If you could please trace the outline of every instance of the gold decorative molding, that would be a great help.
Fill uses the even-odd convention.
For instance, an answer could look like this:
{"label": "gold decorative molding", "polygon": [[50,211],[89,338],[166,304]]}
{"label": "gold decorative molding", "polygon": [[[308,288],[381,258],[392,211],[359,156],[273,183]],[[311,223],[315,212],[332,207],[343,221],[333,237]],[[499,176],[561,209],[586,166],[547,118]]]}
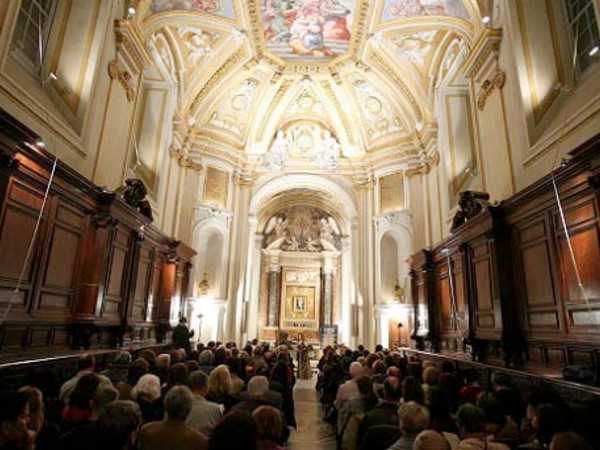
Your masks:
{"label": "gold decorative molding", "polygon": [[392,67],[390,67],[383,57],[376,52],[374,52],[372,56],[374,60],[378,63],[383,71],[394,83],[402,92],[411,105],[414,111],[417,121],[423,121],[423,115],[419,104],[404,82]]}
{"label": "gold decorative molding", "polygon": [[175,159],[179,166],[183,168],[188,168],[195,171],[200,172],[203,170],[203,166],[199,163],[194,161],[190,156],[185,155],[183,151],[179,148],[175,146],[171,146],[169,152],[170,156]]}
{"label": "gold decorative molding", "polygon": [[196,111],[200,105],[200,103],[208,93],[218,82],[226,73],[228,73],[232,66],[237,63],[240,59],[242,55],[242,49],[238,49],[237,51],[232,54],[218,70],[213,73],[213,74],[198,93],[194,99],[190,107],[190,111]]}
{"label": "gold decorative molding", "polygon": [[141,71],[152,64],[152,58],[148,52],[142,38],[142,33],[136,22],[124,20],[119,21],[115,21],[115,28],[117,47],[119,51],[124,51],[126,57],[134,63],[138,71]]}
{"label": "gold decorative molding", "polygon": [[325,91],[328,97],[334,106],[336,111],[341,119],[346,133],[346,137],[352,146],[354,143],[353,134],[351,130],[350,124],[348,120],[347,113],[343,109],[338,97],[334,91],[331,83],[327,80],[322,80],[321,85]]}
{"label": "gold decorative molding", "polygon": [[128,101],[131,102],[135,99],[135,91],[131,84],[132,75],[127,71],[121,69],[116,59],[114,59],[109,62],[108,67],[108,72],[111,80],[118,80],[121,85],[125,91]]}
{"label": "gold decorative molding", "polygon": [[502,29],[493,29],[491,30],[486,30],[480,34],[467,58],[464,62],[462,68],[463,75],[468,78],[476,77],[478,73],[483,67],[486,62],[491,57],[497,58],[502,38]]}
{"label": "gold decorative molding", "polygon": [[406,177],[410,178],[417,175],[425,175],[429,173],[431,169],[439,164],[440,158],[440,154],[436,151],[427,157],[425,161],[416,166],[410,168],[405,171]]}
{"label": "gold decorative molding", "polygon": [[484,111],[487,100],[492,94],[496,89],[501,89],[504,85],[506,77],[504,71],[497,68],[491,79],[487,79],[482,83],[480,92],[477,98],[477,105],[479,110]]}

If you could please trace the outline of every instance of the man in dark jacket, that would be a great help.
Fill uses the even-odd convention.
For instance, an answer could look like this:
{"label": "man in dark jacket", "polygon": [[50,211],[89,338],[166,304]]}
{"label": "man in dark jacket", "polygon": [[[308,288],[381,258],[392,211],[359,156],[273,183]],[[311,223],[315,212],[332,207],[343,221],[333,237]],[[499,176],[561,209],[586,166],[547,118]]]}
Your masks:
{"label": "man in dark jacket", "polygon": [[360,424],[357,436],[356,448],[360,448],[369,428],[380,425],[388,425],[397,426],[399,421],[398,414],[398,407],[402,394],[401,383],[398,377],[393,376],[389,376],[385,378],[383,392],[385,401],[372,410],[366,413]]}
{"label": "man in dark jacket", "polygon": [[190,338],[194,336],[194,330],[190,331],[187,326],[185,317],[181,317],[179,320],[179,324],[174,328],[172,333],[173,341],[177,346],[186,350],[188,354],[191,352]]}

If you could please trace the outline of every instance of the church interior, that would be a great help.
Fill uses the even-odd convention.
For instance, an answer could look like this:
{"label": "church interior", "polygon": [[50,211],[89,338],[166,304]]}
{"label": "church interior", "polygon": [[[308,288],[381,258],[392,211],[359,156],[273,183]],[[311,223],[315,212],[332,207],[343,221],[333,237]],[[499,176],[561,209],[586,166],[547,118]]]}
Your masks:
{"label": "church interior", "polygon": [[[480,439],[469,421],[496,401],[504,406],[502,417],[540,422],[552,413],[537,404],[570,411],[571,424],[542,434],[540,425],[509,442],[505,434],[486,430],[485,448],[600,448],[599,437],[590,431],[592,405],[600,405],[600,153],[600,0],[1,0],[0,5],[0,392],[12,395],[26,386],[49,397],[31,374],[51,374],[72,391],[91,358],[96,373],[115,372],[127,352],[131,369],[148,351],[171,357],[171,369],[191,362],[188,382],[169,384],[178,371],[157,372],[166,398],[187,395],[177,384],[186,384],[200,397],[207,376],[226,364],[250,397],[262,375],[272,378],[284,360],[292,368],[284,382],[282,438],[268,444],[258,418],[258,446],[234,446],[226,430],[251,427],[233,414],[179,448],[366,448],[356,414],[348,412],[352,396],[370,401],[362,386],[370,382],[383,405],[397,380],[404,380],[396,403],[394,439],[380,448],[468,449],[464,439]],[[430,403],[446,375],[498,398],[453,403],[456,443],[444,433]],[[100,448],[162,448],[158,436],[172,429],[154,427],[142,407],[143,432],[131,429],[126,440]],[[30,423],[18,439],[25,448],[72,448],[74,435],[51,442]],[[111,427],[110,416],[128,417],[133,384],[125,395],[109,375],[120,395],[94,427]],[[6,425],[14,421],[0,400],[0,448],[16,448]],[[425,400],[410,399],[405,381],[422,378]],[[416,423],[423,413],[432,417],[416,440],[403,413]],[[327,391],[337,367],[345,383]],[[516,395],[510,401],[498,393],[506,388]],[[150,374],[162,358],[150,359]],[[238,408],[219,398],[226,411]]]}

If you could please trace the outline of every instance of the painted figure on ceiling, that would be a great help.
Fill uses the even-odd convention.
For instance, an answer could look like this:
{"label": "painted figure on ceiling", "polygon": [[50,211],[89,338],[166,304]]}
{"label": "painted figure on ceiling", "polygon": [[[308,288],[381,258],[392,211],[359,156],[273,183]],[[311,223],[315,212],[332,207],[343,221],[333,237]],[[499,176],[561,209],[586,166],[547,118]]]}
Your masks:
{"label": "painted figure on ceiling", "polygon": [[346,42],[350,39],[349,24],[352,12],[339,0],[266,0],[263,4],[263,17],[265,29],[265,36],[268,41],[278,43],[288,43],[293,54],[312,56],[335,56],[335,52],[327,45],[327,40]]}

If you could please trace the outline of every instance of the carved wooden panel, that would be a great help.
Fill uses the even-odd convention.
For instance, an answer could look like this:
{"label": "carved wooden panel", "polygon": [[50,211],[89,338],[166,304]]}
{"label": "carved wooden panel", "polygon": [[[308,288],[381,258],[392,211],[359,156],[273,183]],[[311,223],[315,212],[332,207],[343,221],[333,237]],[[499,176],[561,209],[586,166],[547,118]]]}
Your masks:
{"label": "carved wooden panel", "polygon": [[114,232],[114,236],[112,246],[112,254],[110,258],[110,266],[108,272],[107,287],[105,293],[103,317],[117,318],[124,315],[124,296],[126,296],[128,268],[127,264],[130,260],[130,254],[128,230],[122,227],[117,226]]}
{"label": "carved wooden panel", "polygon": [[146,321],[147,296],[150,291],[151,283],[153,250],[152,247],[144,243],[141,247],[139,260],[139,264],[136,276],[134,300],[132,314],[132,319],[137,322],[142,322]]}

